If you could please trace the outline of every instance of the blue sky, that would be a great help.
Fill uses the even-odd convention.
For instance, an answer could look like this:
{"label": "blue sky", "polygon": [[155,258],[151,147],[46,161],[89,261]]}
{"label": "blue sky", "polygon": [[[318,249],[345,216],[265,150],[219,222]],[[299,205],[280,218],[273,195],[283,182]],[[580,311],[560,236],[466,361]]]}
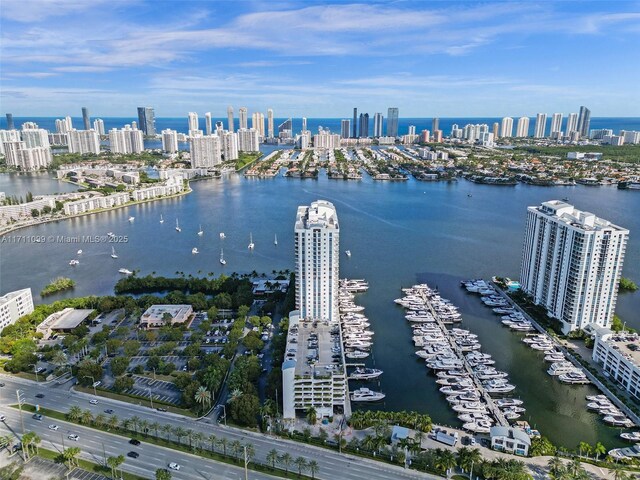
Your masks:
{"label": "blue sky", "polygon": [[640,1],[507,2],[405,1],[353,3],[346,2],[210,1],[2,0],[0,15],[0,98],[3,112],[12,112],[15,116],[34,115],[53,116],[78,115],[81,106],[88,106],[92,116],[133,116],[138,105],[154,105],[157,116],[183,116],[190,110],[222,117],[228,105],[248,107],[250,111],[274,109],[275,116],[348,117],[354,105],[367,112],[386,112],[388,106],[398,106],[402,117],[534,115],[538,112],[575,112],[581,104],[590,106],[594,116],[640,116]]}

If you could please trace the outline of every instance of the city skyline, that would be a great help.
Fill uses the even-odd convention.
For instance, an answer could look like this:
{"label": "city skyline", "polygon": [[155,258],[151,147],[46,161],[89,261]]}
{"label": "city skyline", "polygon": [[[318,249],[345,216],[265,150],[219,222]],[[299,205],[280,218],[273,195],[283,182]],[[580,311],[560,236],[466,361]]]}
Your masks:
{"label": "city skyline", "polygon": [[179,116],[185,111],[210,112],[220,118],[228,105],[242,105],[254,112],[273,108],[278,117],[293,116],[304,104],[306,117],[346,117],[355,104],[371,112],[385,112],[390,105],[397,106],[405,117],[534,115],[539,112],[571,112],[576,104],[587,104],[601,116],[634,116],[640,109],[634,81],[640,72],[637,49],[640,19],[638,2],[589,3],[500,4],[399,2],[391,4],[303,4],[250,2],[223,6],[167,2],[161,12],[150,2],[128,3],[99,1],[88,4],[69,2],[59,5],[33,0],[27,10],[19,2],[5,1],[1,12],[2,40],[2,102],[5,110],[18,115],[66,115],[74,113],[78,105],[87,105],[92,116],[122,116],[141,104],[155,106],[157,117]]}

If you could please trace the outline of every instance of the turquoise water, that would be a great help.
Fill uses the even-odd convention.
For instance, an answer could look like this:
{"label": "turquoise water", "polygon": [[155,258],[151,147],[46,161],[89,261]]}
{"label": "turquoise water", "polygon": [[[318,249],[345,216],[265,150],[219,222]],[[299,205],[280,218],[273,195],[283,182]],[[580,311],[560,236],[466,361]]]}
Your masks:
{"label": "turquoise water", "polygon": [[[234,174],[221,180],[192,182],[194,193],[177,199],[156,202],[22,230],[19,235],[105,235],[107,231],[128,237],[128,242],[116,245],[118,260],[110,259],[111,244],[79,244],[46,243],[26,245],[0,244],[0,292],[31,286],[36,293],[54,277],[65,274],[78,282],[73,295],[110,294],[121,267],[167,275],[183,270],[186,274],[263,271],[293,268],[293,224],[297,206],[321,198],[333,201],[341,223],[341,251],[351,249],[352,257],[341,256],[341,276],[368,279],[371,289],[358,297],[376,332],[372,361],[385,371],[379,386],[386,394],[385,409],[413,409],[430,413],[436,422],[450,424],[456,421],[424,365],[414,355],[410,329],[393,300],[401,295],[400,288],[425,280],[461,308],[465,325],[479,335],[484,347],[510,375],[528,409],[527,419],[555,442],[571,447],[582,441],[603,441],[608,448],[616,445],[618,431],[604,426],[595,415],[586,412],[584,396],[593,391],[590,387],[567,387],[547,376],[540,356],[520,343],[519,337],[501,326],[487,308],[459,287],[459,279],[496,276],[518,277],[527,206],[551,199],[566,197],[579,208],[591,211],[632,230],[623,274],[640,281],[640,193],[608,187],[565,187],[547,188],[524,185],[503,188],[466,183],[375,182],[365,177],[361,182],[332,181],[321,175],[318,180],[276,179],[245,179]],[[620,295],[618,313],[630,325],[640,328],[640,293]],[[218,260],[221,244],[218,232],[225,231],[224,251],[227,264],[222,270]],[[68,264],[78,248],[84,249],[80,265],[72,269]],[[256,246],[252,253],[247,248],[251,232]],[[175,232],[175,217],[180,219],[181,234]],[[201,223],[205,233],[203,237],[196,236]],[[192,255],[191,248],[198,247],[200,254]],[[158,221],[162,213],[166,222],[161,225]],[[133,223],[127,222],[128,216],[136,216]],[[272,244],[277,233],[279,246]]]}

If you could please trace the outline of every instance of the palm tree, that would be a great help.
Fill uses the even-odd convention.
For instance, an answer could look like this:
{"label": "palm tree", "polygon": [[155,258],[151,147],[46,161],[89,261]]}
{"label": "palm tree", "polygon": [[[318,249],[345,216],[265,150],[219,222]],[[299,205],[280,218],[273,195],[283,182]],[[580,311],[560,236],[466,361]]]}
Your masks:
{"label": "palm tree", "polygon": [[302,471],[307,469],[306,468],[308,467],[308,463],[306,459],[301,456],[297,456],[293,463],[298,467],[298,475],[300,476],[302,475]]}
{"label": "palm tree", "polygon": [[174,428],[173,431],[174,434],[177,438],[178,443],[182,443],[181,440],[181,438],[185,436],[187,434],[185,430],[182,427],[178,426]]}
{"label": "palm tree", "polygon": [[93,415],[91,411],[87,409],[82,412],[79,420],[81,424],[88,425],[93,421]]}
{"label": "palm tree", "polygon": [[59,367],[60,367],[67,364],[68,360],[66,355],[63,351],[59,350],[54,353],[54,354],[51,360],[51,363]]}
{"label": "palm tree", "polygon": [[288,469],[290,466],[293,460],[291,455],[287,452],[284,453],[284,454],[278,457],[278,463],[282,465],[285,469],[285,473],[289,474],[288,473]]}
{"label": "palm tree", "polygon": [[191,429],[187,429],[186,431],[185,429],[185,435],[187,438],[189,442],[189,446],[191,449],[194,433],[195,432]]}
{"label": "palm tree", "polygon": [[133,426],[134,429],[136,433],[138,433],[138,429],[140,425],[141,419],[137,416],[134,415],[130,420],[131,426]]}
{"label": "palm tree", "polygon": [[223,453],[225,457],[227,454],[227,447],[229,443],[227,438],[226,437],[222,437],[218,442],[222,449],[223,449]]}
{"label": "palm tree", "polygon": [[169,424],[163,424],[161,428],[162,432],[165,434],[165,438],[170,441],[170,437],[173,431],[173,427]]}
{"label": "palm tree", "polygon": [[556,455],[549,460],[547,464],[549,471],[550,475],[555,478],[561,475],[565,472],[565,466],[564,462],[560,458],[560,457]]}
{"label": "palm tree", "polygon": [[115,429],[118,427],[119,421],[117,417],[118,416],[112,415],[107,419],[107,424],[109,429]]}
{"label": "palm tree", "polygon": [[581,462],[579,458],[574,458],[570,463],[568,467],[568,469],[574,477],[578,472],[583,469]]}
{"label": "palm tree", "polygon": [[8,446],[11,445],[11,444],[13,440],[13,436],[11,435],[6,435],[4,436],[0,436],[0,449]]}
{"label": "palm tree", "polygon": [[205,437],[203,433],[198,431],[197,431],[193,434],[194,448],[195,449],[199,449],[201,444]]}
{"label": "palm tree", "polygon": [[470,472],[474,465],[478,465],[482,461],[482,456],[478,448],[472,449],[466,447],[462,447],[457,450],[457,463],[464,471],[468,471]]}
{"label": "palm tree", "polygon": [[155,434],[155,438],[158,438],[159,434],[160,425],[159,422],[155,421],[154,421],[149,424],[149,428],[153,430]]}
{"label": "palm tree", "polygon": [[149,427],[150,423],[149,421],[145,419],[141,419],[140,422],[140,429],[142,433],[146,436],[148,435]]}
{"label": "palm tree", "polygon": [[599,460],[599,456],[607,453],[607,449],[601,442],[597,442],[594,448],[594,452],[596,455],[596,460]]}
{"label": "palm tree", "polygon": [[579,452],[581,457],[583,455],[583,451],[588,457],[588,453],[592,450],[592,448],[589,443],[581,441],[578,446]]}
{"label": "palm tree", "polygon": [[216,435],[212,434],[211,433],[208,437],[208,441],[210,442],[211,447],[211,451],[215,452],[215,446],[217,443],[217,439]]}
{"label": "palm tree", "polygon": [[130,430],[131,423],[131,419],[125,418],[120,421],[120,428],[126,431]]}
{"label": "palm tree", "polygon": [[69,410],[69,411],[66,415],[69,420],[73,422],[77,422],[80,418],[82,414],[82,409],[78,406],[72,406]]}
{"label": "palm tree", "polygon": [[96,427],[100,428],[104,427],[107,421],[107,417],[103,414],[102,413],[97,415],[94,419],[94,423]]}
{"label": "palm tree", "polygon": [[156,470],[155,476],[155,480],[171,480],[172,476],[169,470],[162,468],[160,468]]}
{"label": "palm tree", "polygon": [[122,455],[120,455],[116,457],[108,457],[106,461],[107,465],[111,468],[111,472],[112,476],[115,480],[116,477],[117,469],[125,460],[125,457]]}
{"label": "palm tree", "polygon": [[632,478],[628,473],[624,471],[622,466],[617,465],[611,470],[613,470],[614,480],[627,480]]}
{"label": "palm tree", "polygon": [[211,393],[205,386],[200,386],[197,390],[194,398],[196,402],[200,405],[203,411],[209,406],[210,406],[212,398]]}
{"label": "palm tree", "polygon": [[311,406],[307,409],[306,416],[307,420],[311,425],[315,425],[315,424],[317,420],[317,410],[312,406]]}
{"label": "palm tree", "polygon": [[313,480],[315,479],[315,474],[319,471],[319,467],[317,462],[314,460],[310,460],[308,464],[308,468],[311,474]]}
{"label": "palm tree", "polygon": [[239,440],[235,440],[233,441],[232,441],[230,446],[235,459],[237,462],[242,449],[243,451],[243,446]]}
{"label": "palm tree", "polygon": [[65,449],[63,452],[63,456],[64,460],[69,462],[69,467],[71,470],[71,466],[76,465],[77,467],[77,458],[81,452],[81,449],[78,447],[72,447]]}
{"label": "palm tree", "polygon": [[268,453],[266,457],[266,461],[270,464],[271,464],[272,469],[276,470],[275,469],[275,465],[278,461],[279,464],[278,458],[279,460],[278,451],[275,449],[271,449]]}
{"label": "palm tree", "polygon": [[434,464],[435,468],[443,472],[444,473],[448,473],[449,470],[455,467],[457,463],[454,453],[448,450],[438,448],[434,451],[435,455]]}

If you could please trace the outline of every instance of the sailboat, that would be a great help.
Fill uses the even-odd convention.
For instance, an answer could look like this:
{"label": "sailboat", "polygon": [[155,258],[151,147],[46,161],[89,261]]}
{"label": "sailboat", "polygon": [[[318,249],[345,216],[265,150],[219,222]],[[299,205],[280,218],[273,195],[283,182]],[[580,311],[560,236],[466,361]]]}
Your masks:
{"label": "sailboat", "polygon": [[162,214],[161,214],[160,218],[160,222],[161,224],[165,222],[164,221]]}
{"label": "sailboat", "polygon": [[179,225],[178,219],[176,217],[176,226],[175,228],[177,232],[181,232],[181,229]]}
{"label": "sailboat", "polygon": [[192,254],[198,254],[199,252],[198,248],[197,247],[193,247],[195,248],[192,248]]}
{"label": "sailboat", "polygon": [[277,233],[274,238],[274,245],[278,246],[276,245],[278,245]]}
{"label": "sailboat", "polygon": [[81,248],[80,250],[77,251],[77,255],[82,255],[83,252]]}
{"label": "sailboat", "polygon": [[112,250],[111,257],[115,259],[118,258],[118,255],[117,255],[114,247],[112,247]]}
{"label": "sailboat", "polygon": [[204,232],[203,231],[201,226],[200,224],[200,228],[197,234],[200,236],[202,236]]}
{"label": "sailboat", "polygon": [[128,219],[129,222],[133,222],[135,219],[135,217],[134,216],[130,216]]}
{"label": "sailboat", "polygon": [[220,239],[225,239],[226,237],[225,233],[224,232],[220,232],[219,237],[220,235]]}
{"label": "sailboat", "polygon": [[351,257],[351,253],[350,250],[346,250],[345,253],[347,256],[347,257]]}
{"label": "sailboat", "polygon": [[223,249],[221,248],[220,260],[219,260],[222,265],[225,265],[226,263],[226,261],[223,256]]}
{"label": "sailboat", "polygon": [[252,239],[252,233],[250,233],[250,242],[248,246],[249,249],[252,250],[253,250],[255,246]]}

